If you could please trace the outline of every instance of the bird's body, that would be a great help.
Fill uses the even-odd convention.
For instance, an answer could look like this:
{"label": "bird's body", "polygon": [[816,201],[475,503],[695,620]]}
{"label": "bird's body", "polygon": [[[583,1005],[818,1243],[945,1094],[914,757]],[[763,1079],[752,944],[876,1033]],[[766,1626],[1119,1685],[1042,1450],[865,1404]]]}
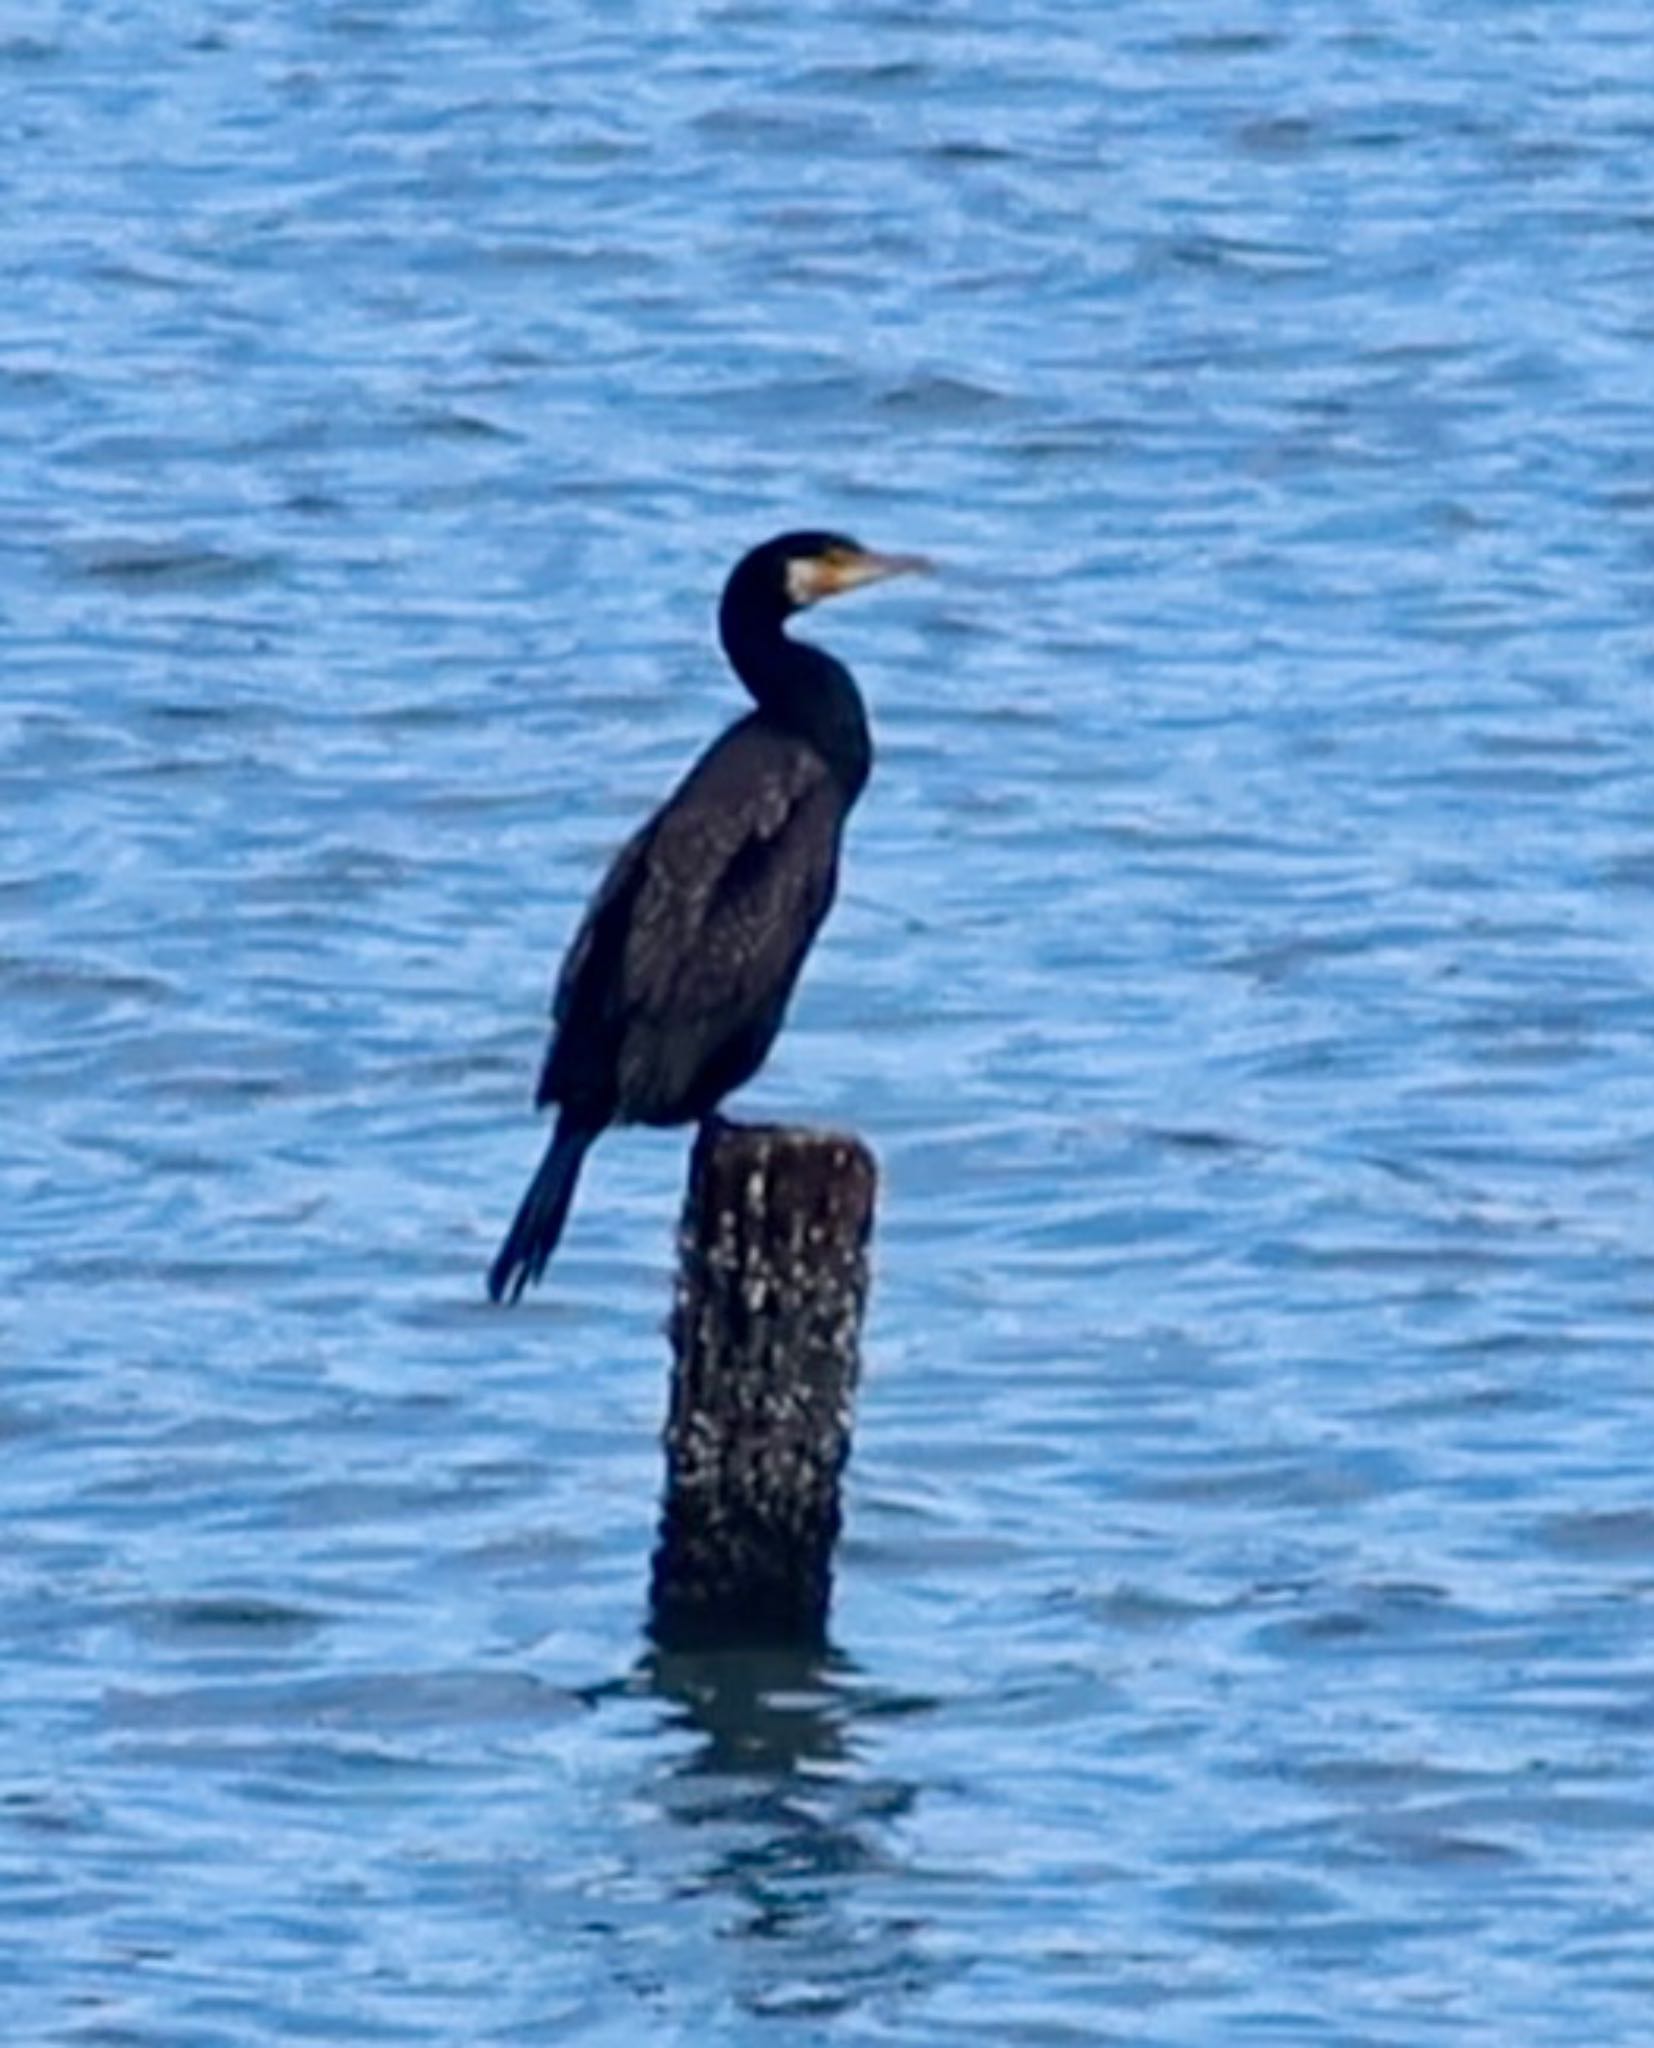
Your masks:
{"label": "bird's body", "polygon": [[550,1144],[489,1275],[490,1296],[515,1300],[542,1272],[560,1236],[585,1151],[610,1123],[678,1124],[706,1118],[760,1067],[781,1026],[803,962],[834,897],[842,828],[871,771],[871,744],[860,694],[846,668],[821,651],[790,639],[781,628],[790,613],[819,598],[922,565],[917,558],[874,555],[834,535],[790,533],[751,552],[728,579],[720,615],[722,645],[757,707],[714,742],[657,812],[617,855],[570,945],[553,998],[553,1034],[541,1071],[535,1102],[558,1113]]}

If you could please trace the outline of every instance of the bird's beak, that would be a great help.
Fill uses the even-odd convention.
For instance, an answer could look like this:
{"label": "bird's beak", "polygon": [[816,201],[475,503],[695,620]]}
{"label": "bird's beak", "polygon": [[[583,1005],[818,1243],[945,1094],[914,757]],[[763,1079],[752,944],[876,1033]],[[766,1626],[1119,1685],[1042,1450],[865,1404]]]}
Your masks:
{"label": "bird's beak", "polygon": [[923,555],[902,553],[882,553],[870,550],[840,550],[807,560],[796,560],[788,566],[789,591],[797,604],[810,604],[900,575],[931,572],[935,565]]}
{"label": "bird's beak", "polygon": [[836,595],[875,582],[906,574],[929,573],[934,565],[926,556],[912,553],[886,553],[865,550],[845,557],[831,565],[831,580],[826,594]]}

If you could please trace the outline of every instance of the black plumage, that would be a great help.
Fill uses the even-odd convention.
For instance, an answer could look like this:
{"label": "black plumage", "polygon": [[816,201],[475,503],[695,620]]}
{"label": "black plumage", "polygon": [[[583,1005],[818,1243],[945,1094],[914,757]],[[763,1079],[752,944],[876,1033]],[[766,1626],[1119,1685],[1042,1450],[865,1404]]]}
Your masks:
{"label": "black plumage", "polygon": [[775,538],[744,556],[727,581],[720,610],[721,644],[757,707],[714,742],[665,803],[617,855],[572,941],[553,1000],[553,1033],[538,1083],[536,1106],[558,1111],[550,1143],[488,1276],[490,1296],[514,1301],[541,1276],[562,1232],[585,1152],[610,1123],[678,1124],[703,1119],[758,1069],[777,1035],[804,959],[833,899],[843,826],[871,771],[871,742],[860,692],[842,663],[784,633],[785,620],[809,603],[925,565],[919,557],[876,554],[838,535],[800,531]]}

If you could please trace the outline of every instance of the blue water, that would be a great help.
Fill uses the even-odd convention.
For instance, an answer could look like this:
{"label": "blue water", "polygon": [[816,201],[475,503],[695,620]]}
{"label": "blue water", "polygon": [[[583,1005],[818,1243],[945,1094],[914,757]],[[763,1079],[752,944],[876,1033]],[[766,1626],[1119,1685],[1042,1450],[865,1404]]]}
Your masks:
{"label": "blue water", "polygon": [[[1021,6],[241,4],[14,8],[0,27],[0,1437],[0,2036],[9,2048],[271,2048],[271,2044],[1483,2044],[1646,2044],[1654,2008],[1654,1223],[1654,86],[1635,0]],[[870,693],[881,750],[835,914],[749,1112],[861,1130],[886,1174],[831,1658],[653,1667],[642,1642],[681,1138],[623,1133],[599,1148],[552,1284],[514,1315],[488,1309],[481,1277],[540,1143],[528,1104],[552,966],[607,853],[739,704],[710,640],[718,581],[745,544],[803,521],[938,555],[946,571],[821,615]]]}

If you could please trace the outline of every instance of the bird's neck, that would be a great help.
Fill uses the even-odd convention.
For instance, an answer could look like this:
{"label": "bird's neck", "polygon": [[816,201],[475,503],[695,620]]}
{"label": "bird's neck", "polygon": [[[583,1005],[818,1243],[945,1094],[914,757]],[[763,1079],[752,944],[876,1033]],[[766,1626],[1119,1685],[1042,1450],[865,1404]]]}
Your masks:
{"label": "bird's neck", "polygon": [[720,632],[726,655],[765,718],[814,747],[844,789],[847,802],[855,802],[871,769],[871,739],[863,699],[848,669],[821,649],[789,638],[778,621],[759,624],[724,613]]}

